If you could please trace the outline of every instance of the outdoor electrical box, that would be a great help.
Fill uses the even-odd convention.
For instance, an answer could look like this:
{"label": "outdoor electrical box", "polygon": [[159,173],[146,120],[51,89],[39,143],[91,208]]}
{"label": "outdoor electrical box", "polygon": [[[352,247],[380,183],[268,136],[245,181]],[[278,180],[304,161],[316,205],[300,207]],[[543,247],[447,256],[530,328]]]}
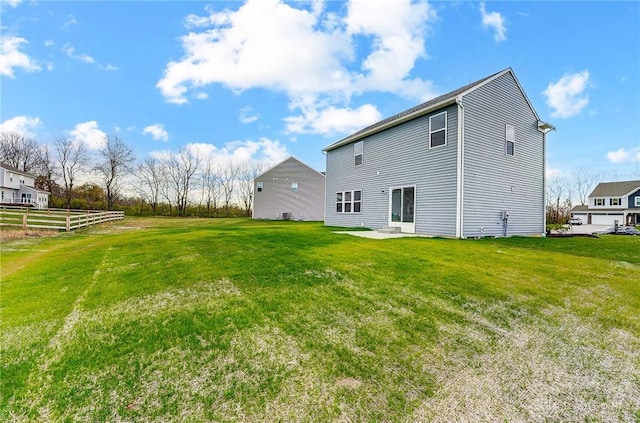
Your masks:
{"label": "outdoor electrical box", "polygon": [[509,216],[509,211],[506,210],[502,210],[501,215],[502,220],[507,220]]}

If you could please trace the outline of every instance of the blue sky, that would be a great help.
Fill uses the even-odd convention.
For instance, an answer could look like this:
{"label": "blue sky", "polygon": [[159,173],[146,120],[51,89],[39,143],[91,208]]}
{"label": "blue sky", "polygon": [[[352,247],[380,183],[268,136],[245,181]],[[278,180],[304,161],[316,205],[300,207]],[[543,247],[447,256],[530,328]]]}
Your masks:
{"label": "blue sky", "polygon": [[548,175],[570,178],[573,172],[586,169],[608,180],[640,179],[640,2],[527,2],[319,1],[250,0],[246,2],[160,1],[2,1],[0,72],[0,130],[23,132],[46,144],[59,137],[71,137],[98,149],[105,134],[117,134],[133,147],[139,159],[188,146],[212,157],[279,161],[292,154],[320,171],[326,166],[322,148],[369,124],[511,66],[540,116],[559,128],[548,136],[547,161]]}

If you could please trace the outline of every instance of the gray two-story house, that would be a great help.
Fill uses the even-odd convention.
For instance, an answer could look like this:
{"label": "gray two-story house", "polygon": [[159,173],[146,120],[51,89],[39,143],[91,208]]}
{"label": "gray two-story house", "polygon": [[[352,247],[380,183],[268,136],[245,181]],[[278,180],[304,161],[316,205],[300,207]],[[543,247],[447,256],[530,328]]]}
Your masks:
{"label": "gray two-story house", "polygon": [[599,183],[589,196],[587,204],[575,206],[571,211],[573,217],[580,217],[584,223],[600,225],[614,225],[616,222],[621,225],[640,225],[640,180],[633,180],[631,181],[607,182]]}
{"label": "gray two-story house", "polygon": [[325,225],[379,229],[388,228],[402,232],[461,238],[490,236],[541,235],[545,233],[545,145],[547,132],[556,128],[540,119],[511,68],[504,70],[376,123],[326,147],[326,198]]}
{"label": "gray two-story house", "polygon": [[255,219],[314,221],[322,221],[324,217],[325,175],[315,170],[294,157],[290,157],[257,177],[254,181],[254,195],[252,216]]}

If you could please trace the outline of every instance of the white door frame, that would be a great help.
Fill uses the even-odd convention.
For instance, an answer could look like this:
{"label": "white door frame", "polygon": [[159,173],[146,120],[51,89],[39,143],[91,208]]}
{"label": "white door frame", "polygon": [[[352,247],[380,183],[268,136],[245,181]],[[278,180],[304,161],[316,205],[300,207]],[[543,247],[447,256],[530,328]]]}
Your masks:
{"label": "white door frame", "polygon": [[[399,227],[402,233],[415,233],[416,204],[416,185],[402,185],[400,186],[393,186],[389,188],[389,202],[388,225],[391,227]],[[404,213],[404,190],[407,188],[413,188],[413,203],[411,213],[412,221],[402,221],[405,217]],[[400,201],[402,209],[398,220],[394,221],[393,216],[393,190],[401,190],[401,199]]]}

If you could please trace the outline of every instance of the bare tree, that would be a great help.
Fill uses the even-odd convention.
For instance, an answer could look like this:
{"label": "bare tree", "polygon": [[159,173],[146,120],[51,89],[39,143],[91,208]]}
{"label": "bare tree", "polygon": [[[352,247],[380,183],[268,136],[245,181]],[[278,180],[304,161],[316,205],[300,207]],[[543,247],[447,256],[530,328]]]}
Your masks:
{"label": "bare tree", "polygon": [[40,147],[39,158],[35,168],[35,172],[38,176],[36,179],[36,188],[45,190],[51,193],[54,191],[55,179],[58,174],[56,170],[56,164],[50,150],[49,145],[44,145]]}
{"label": "bare tree", "polygon": [[596,183],[600,178],[600,176],[586,169],[583,168],[578,170],[573,173],[573,179],[575,188],[579,197],[580,205],[585,205],[587,201],[589,195],[592,191]]}
{"label": "bare tree", "polygon": [[37,141],[26,137],[21,134],[13,132],[2,132],[0,135],[0,161],[20,170],[29,173],[33,173],[36,169],[39,160],[40,150],[40,146]]}
{"label": "bare tree", "polygon": [[136,188],[142,198],[147,200],[151,207],[154,215],[156,214],[160,195],[163,176],[161,165],[155,158],[149,157],[137,166],[137,174],[140,184]]}
{"label": "bare tree", "polygon": [[94,169],[99,175],[104,185],[107,198],[107,207],[110,211],[113,207],[115,198],[119,195],[121,188],[121,184],[122,178],[132,170],[132,165],[135,161],[135,155],[132,148],[124,142],[123,138],[114,135],[105,137],[105,144],[103,148],[98,151],[99,162]]}
{"label": "bare tree", "polygon": [[230,216],[229,207],[232,198],[239,172],[239,167],[233,160],[229,160],[220,166],[220,182],[222,190],[224,195],[225,207],[225,212],[226,216]]}
{"label": "bare tree", "polygon": [[64,184],[64,192],[66,200],[66,207],[70,208],[74,184],[78,173],[82,171],[88,162],[89,156],[87,148],[85,144],[81,142],[76,142],[66,138],[61,138],[54,141],[57,155],[57,160],[62,176]]}
{"label": "bare tree", "polygon": [[208,215],[211,211],[211,206],[215,210],[217,209],[217,205],[220,194],[221,188],[220,178],[218,174],[218,168],[212,158],[208,158],[206,162],[201,175],[202,197],[206,207],[206,212]]}
{"label": "bare tree", "polygon": [[165,158],[163,164],[166,170],[173,193],[175,197],[175,203],[178,210],[178,214],[184,216],[187,210],[189,193],[192,188],[193,180],[194,175],[200,166],[201,162],[200,156],[195,152],[188,148],[182,148],[178,153],[172,154]]}
{"label": "bare tree", "polygon": [[250,216],[252,206],[254,191],[253,193],[254,179],[262,173],[265,165],[261,162],[255,161],[247,161],[239,164],[238,179],[238,195],[247,216]]}
{"label": "bare tree", "polygon": [[572,205],[571,198],[571,190],[565,179],[557,177],[548,181],[547,190],[547,206],[548,216],[550,223],[564,223],[569,217]]}

